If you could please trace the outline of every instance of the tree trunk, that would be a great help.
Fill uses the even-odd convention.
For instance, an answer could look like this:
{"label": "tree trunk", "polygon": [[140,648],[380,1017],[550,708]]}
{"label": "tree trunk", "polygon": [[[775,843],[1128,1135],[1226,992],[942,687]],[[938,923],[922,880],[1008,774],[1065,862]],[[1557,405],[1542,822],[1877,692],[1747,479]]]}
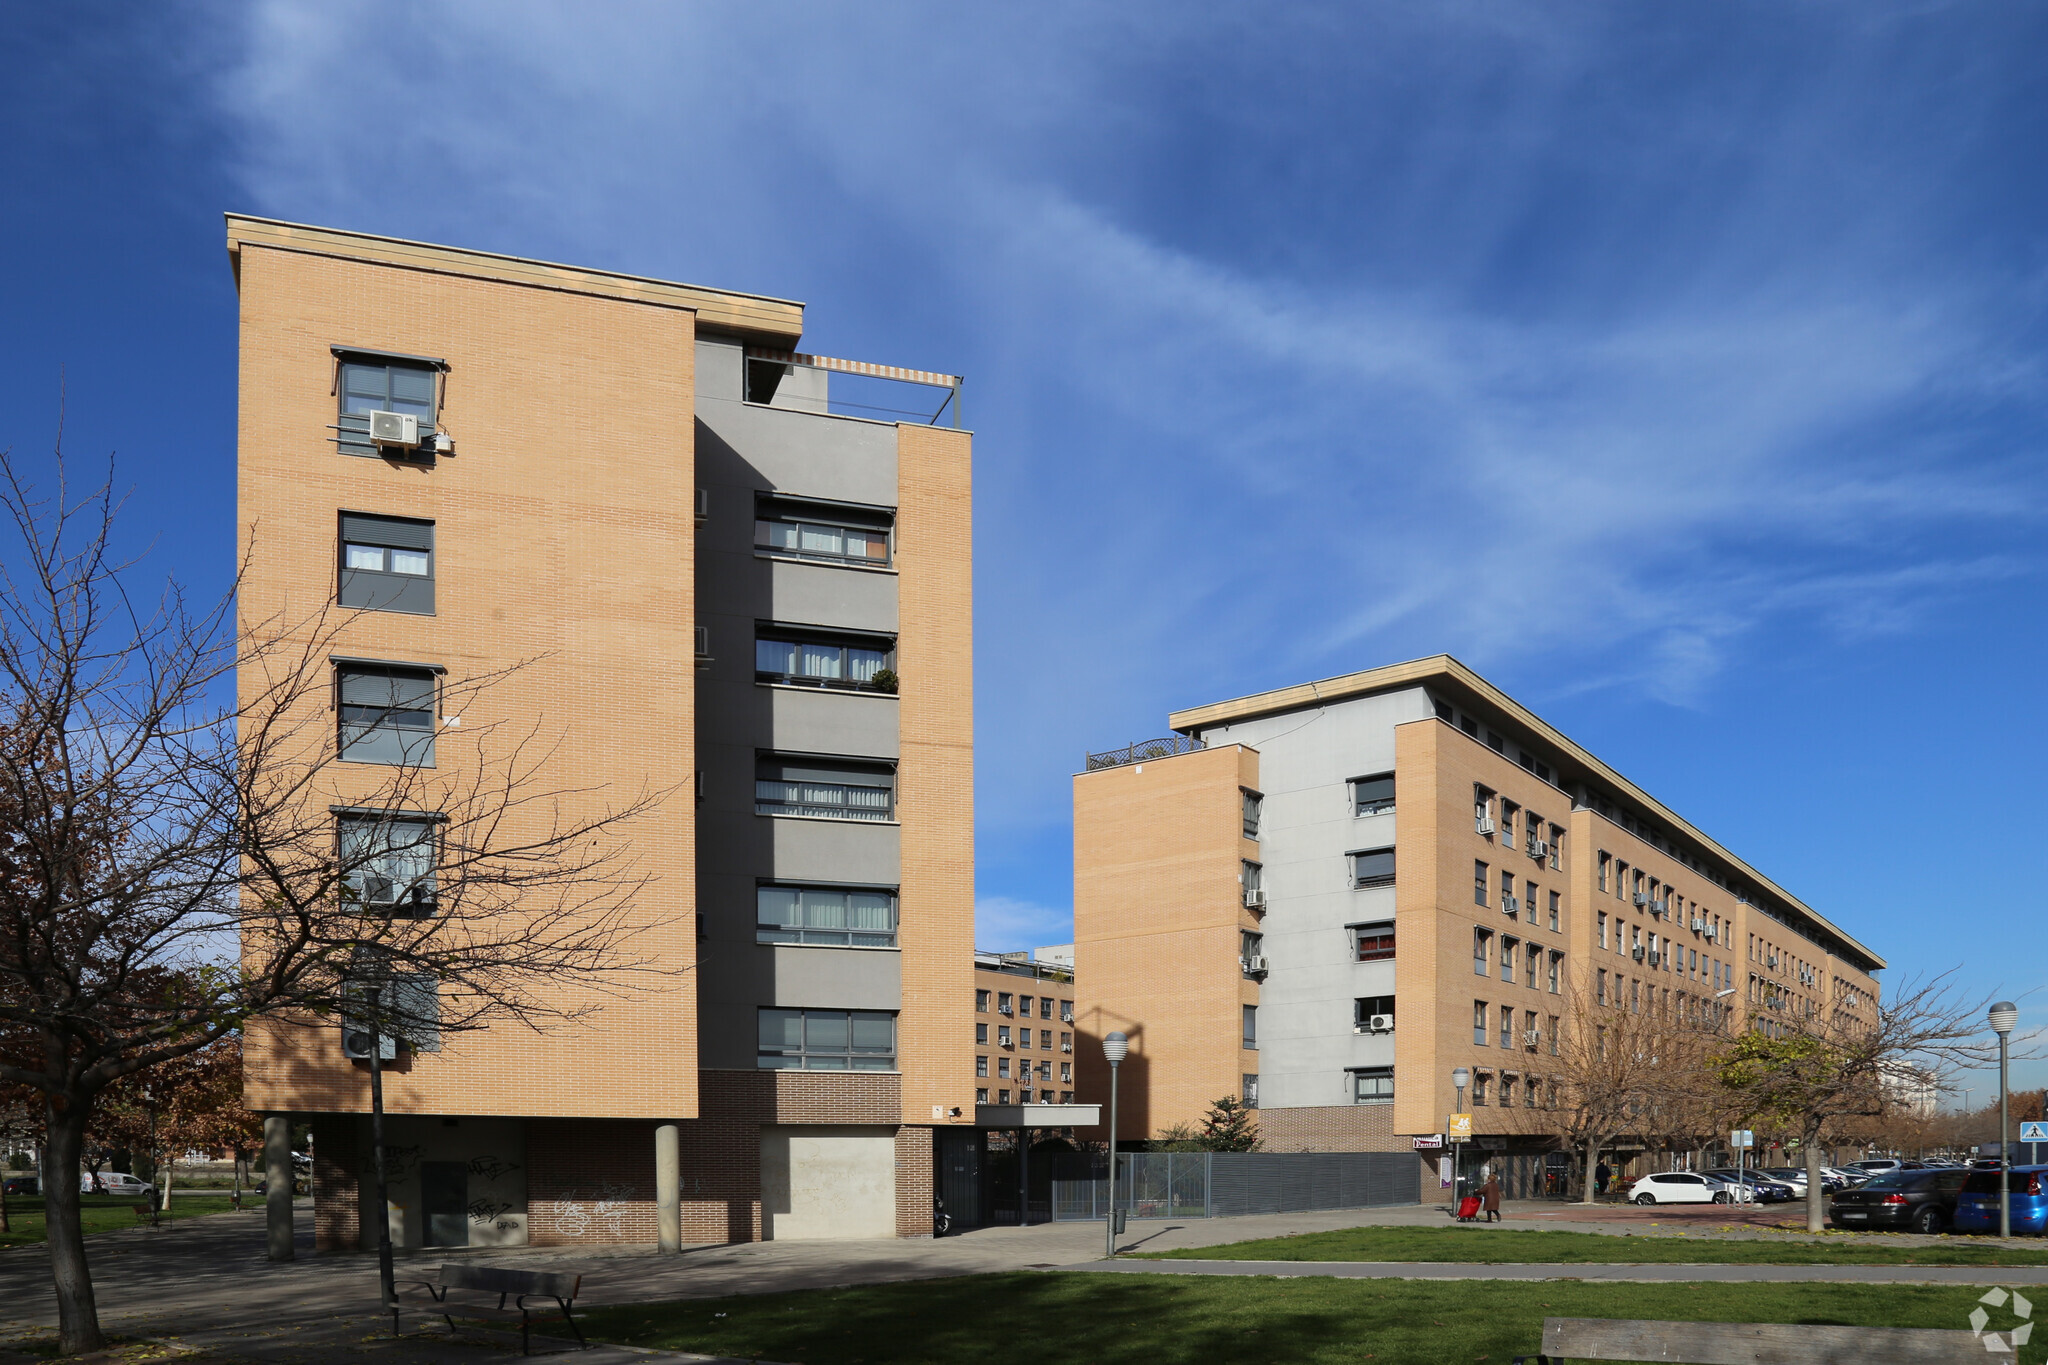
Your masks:
{"label": "tree trunk", "polygon": [[1826,1206],[1825,1189],[1820,1176],[1821,1152],[1816,1136],[1809,1135],[1805,1143],[1805,1163],[1807,1178],[1807,1231],[1817,1233],[1824,1231],[1824,1218]]}
{"label": "tree trunk", "polygon": [[46,1232],[59,1318],[59,1350],[66,1355],[102,1350],[106,1343],[97,1318],[96,1304],[84,1247],[80,1210],[80,1154],[88,1106],[75,1101],[61,1106],[53,1101],[47,1105],[47,1139],[45,1196]]}
{"label": "tree trunk", "polygon": [[175,1169],[175,1158],[167,1156],[164,1163],[164,1175],[161,1200],[159,1210],[161,1216],[167,1218],[170,1213],[170,1201]]}
{"label": "tree trunk", "polygon": [[1598,1162],[1600,1143],[1598,1139],[1588,1138],[1586,1145],[1586,1156],[1581,1203],[1594,1204],[1596,1187],[1595,1172]]}

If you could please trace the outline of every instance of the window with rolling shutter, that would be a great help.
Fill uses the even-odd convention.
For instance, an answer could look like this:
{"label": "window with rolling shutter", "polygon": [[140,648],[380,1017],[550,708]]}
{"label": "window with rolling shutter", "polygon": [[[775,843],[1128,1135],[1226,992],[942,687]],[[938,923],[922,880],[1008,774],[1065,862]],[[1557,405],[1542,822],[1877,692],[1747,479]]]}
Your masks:
{"label": "window with rolling shutter", "polygon": [[817,759],[762,756],[757,761],[756,814],[884,822],[893,821],[894,766]]}
{"label": "window with rolling shutter", "polygon": [[388,910],[403,917],[424,917],[434,913],[437,898],[435,816],[376,812],[345,812],[339,818],[337,843],[343,899],[367,909]]}
{"label": "window with rolling shutter", "polygon": [[438,377],[446,363],[425,358],[386,356],[376,352],[357,352],[337,349],[338,371],[336,384],[339,406],[335,440],[341,453],[374,458],[383,453],[370,439],[370,413],[382,411],[415,416],[422,438],[434,431],[438,409]]}
{"label": "window with rolling shutter", "polygon": [[340,554],[337,601],[344,607],[422,614],[435,613],[434,522],[343,511],[340,515]]}
{"label": "window with rolling shutter", "polygon": [[337,694],[339,718],[339,756],[341,761],[422,767],[434,767],[434,744],[437,715],[437,672],[432,668],[367,662],[337,663]]}

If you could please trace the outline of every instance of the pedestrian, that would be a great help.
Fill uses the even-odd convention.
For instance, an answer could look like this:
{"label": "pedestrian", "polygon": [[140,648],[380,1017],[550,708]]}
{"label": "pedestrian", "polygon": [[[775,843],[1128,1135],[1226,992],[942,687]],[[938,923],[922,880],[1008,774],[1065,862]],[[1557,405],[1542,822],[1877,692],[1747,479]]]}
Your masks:
{"label": "pedestrian", "polygon": [[1604,1160],[1595,1165],[1595,1194],[1602,1197],[1606,1194],[1611,1176],[1611,1169]]}
{"label": "pedestrian", "polygon": [[1480,1191],[1483,1209],[1488,1223],[1500,1221],[1501,1187],[1497,1176],[1489,1171],[1487,1178]]}

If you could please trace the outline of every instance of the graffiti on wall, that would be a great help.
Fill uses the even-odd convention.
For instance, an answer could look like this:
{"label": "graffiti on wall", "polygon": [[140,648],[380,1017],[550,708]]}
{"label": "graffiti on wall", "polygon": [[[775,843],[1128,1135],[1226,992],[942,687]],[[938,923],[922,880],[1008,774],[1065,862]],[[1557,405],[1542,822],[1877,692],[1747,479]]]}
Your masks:
{"label": "graffiti on wall", "polygon": [[480,1226],[494,1226],[499,1232],[513,1232],[520,1226],[510,1215],[516,1211],[517,1205],[493,1190],[475,1191],[475,1183],[492,1186],[502,1179],[508,1178],[521,1169],[517,1163],[506,1161],[492,1153],[472,1157],[467,1164],[467,1172],[472,1181],[472,1192],[478,1195],[467,1204],[467,1214],[472,1224]]}
{"label": "graffiti on wall", "polygon": [[613,1240],[623,1240],[623,1216],[638,1192],[633,1185],[605,1181],[597,1186],[589,1199],[583,1198],[583,1191],[573,1188],[565,1190],[562,1198],[550,1202],[546,1207],[558,1234],[571,1238],[582,1238],[597,1230]]}

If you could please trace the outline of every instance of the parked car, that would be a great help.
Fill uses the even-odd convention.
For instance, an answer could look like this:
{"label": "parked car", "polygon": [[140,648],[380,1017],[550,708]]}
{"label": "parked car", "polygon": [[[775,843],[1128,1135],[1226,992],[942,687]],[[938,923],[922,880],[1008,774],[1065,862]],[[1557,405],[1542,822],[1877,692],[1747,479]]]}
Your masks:
{"label": "parked car", "polygon": [[1872,1176],[1900,1170],[1920,1170],[1929,1169],[1924,1162],[1894,1158],[1868,1159],[1850,1164],[1854,1168],[1863,1170]]}
{"label": "parked car", "polygon": [[1739,1181],[1752,1191],[1756,1202],[1784,1202],[1795,1197],[1793,1187],[1785,1183],[1763,1175],[1753,1168],[1747,1168],[1738,1173],[1735,1168],[1714,1168],[1705,1173],[1727,1181]]}
{"label": "parked car", "polygon": [[1849,1187],[1860,1184],[1871,1178],[1871,1173],[1860,1168],[1851,1168],[1829,1166],[1823,1167],[1823,1171],[1840,1182],[1839,1187]]}
{"label": "parked car", "polygon": [[1789,1167],[1761,1168],[1761,1174],[1779,1182],[1793,1187],[1795,1198],[1805,1198],[1808,1186],[1806,1172],[1803,1168]]}
{"label": "parked car", "polygon": [[[1994,1168],[1968,1171],[1954,1211],[1953,1226],[1959,1232],[1996,1234],[1999,1227],[2000,1172]],[[2008,1191],[2011,1230],[2016,1233],[2041,1233],[2048,1230],[2048,1166],[2014,1167],[2010,1173]]]}
{"label": "parked car", "polygon": [[1972,1173],[1961,1171],[1940,1171],[1923,1168],[1890,1171],[1876,1176],[1860,1188],[1841,1192],[1828,1202],[1828,1221],[1835,1227],[1846,1229],[1883,1228],[1929,1234],[1943,1232],[1953,1224],[1961,1189]]}
{"label": "parked car", "polygon": [[4,1192],[8,1195],[34,1196],[40,1194],[40,1182],[38,1176],[30,1174],[10,1176],[4,1180]]}
{"label": "parked car", "polygon": [[93,1174],[88,1172],[81,1175],[80,1192],[85,1194],[98,1193],[128,1196],[149,1194],[153,1189],[152,1185],[129,1173],[117,1172],[105,1172],[97,1176],[97,1186]]}
{"label": "parked car", "polygon": [[1632,1183],[1626,1196],[1630,1202],[1642,1205],[1692,1203],[1708,1203],[1723,1204],[1733,1202],[1734,1197],[1726,1183],[1697,1172],[1668,1172],[1643,1176]]}

